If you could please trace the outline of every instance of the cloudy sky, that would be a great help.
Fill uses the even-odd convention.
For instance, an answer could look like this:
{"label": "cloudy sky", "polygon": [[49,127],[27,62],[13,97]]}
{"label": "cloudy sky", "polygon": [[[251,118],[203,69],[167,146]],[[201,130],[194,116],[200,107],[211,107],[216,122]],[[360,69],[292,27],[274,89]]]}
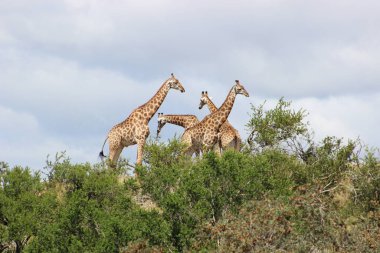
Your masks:
{"label": "cloudy sky", "polygon": [[[102,144],[110,128],[126,118],[133,109],[147,101],[173,72],[186,88],[186,94],[171,90],[159,111],[174,114],[194,114],[201,118],[206,115],[206,111],[198,111],[201,90],[207,90],[217,104],[221,104],[236,79],[240,79],[250,93],[250,98],[238,96],[229,121],[246,137],[245,126],[251,103],[257,105],[267,100],[269,105],[274,104],[281,96],[293,101],[294,108],[305,108],[309,113],[308,119],[318,139],[330,134],[346,138],[360,138],[369,145],[380,147],[380,136],[378,132],[380,100],[380,2],[376,0],[308,0],[284,0],[190,1],[158,0],[154,1],[90,0],[0,0],[0,161],[7,161],[11,166],[20,165],[40,169],[45,165],[46,155],[65,150],[74,162],[96,162]],[[163,140],[182,132],[175,126],[162,129]],[[136,147],[123,150],[123,156],[135,161]],[[151,133],[155,133],[157,123],[155,116],[150,123]]]}

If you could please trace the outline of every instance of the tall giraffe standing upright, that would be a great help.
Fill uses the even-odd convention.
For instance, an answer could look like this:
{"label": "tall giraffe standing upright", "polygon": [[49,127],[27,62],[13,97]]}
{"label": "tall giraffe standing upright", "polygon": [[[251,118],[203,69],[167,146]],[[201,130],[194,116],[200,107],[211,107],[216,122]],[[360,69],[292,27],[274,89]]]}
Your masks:
{"label": "tall giraffe standing upright", "polygon": [[158,119],[157,136],[158,136],[161,130],[166,123],[177,125],[182,127],[186,129],[198,123],[199,122],[198,118],[194,115],[178,115],[168,114],[158,113]]}
{"label": "tall giraffe standing upright", "polygon": [[109,158],[111,167],[115,167],[118,159],[124,147],[136,144],[138,145],[137,158],[136,164],[142,164],[143,153],[145,142],[150,132],[148,124],[150,120],[159,108],[166,97],[170,89],[174,89],[179,90],[183,93],[185,90],[181,83],[171,73],[171,77],[164,82],[154,96],[147,102],[136,109],[122,122],[116,125],[110,130],[99,155],[104,158],[103,148],[108,138],[109,144]]}
{"label": "tall giraffe standing upright", "polygon": [[[228,120],[226,120],[221,127],[219,131],[220,133],[220,139],[221,147],[224,151],[225,150],[229,148],[233,148],[237,151],[240,151],[240,149],[242,141],[239,132],[230,124]],[[200,109],[204,108],[202,107],[207,104],[208,107],[210,112],[212,113],[218,110],[218,109],[209,96],[207,91],[202,91],[202,93],[200,101],[199,109]]]}
{"label": "tall giraffe standing upright", "polygon": [[181,139],[188,147],[187,154],[192,154],[193,149],[199,149],[207,151],[211,150],[215,145],[218,141],[220,128],[227,119],[231,111],[235,101],[236,95],[241,94],[247,97],[249,97],[248,93],[238,80],[235,80],[236,84],[232,87],[228,95],[220,108],[216,111],[207,116],[200,122],[192,127],[188,128],[183,134]]}

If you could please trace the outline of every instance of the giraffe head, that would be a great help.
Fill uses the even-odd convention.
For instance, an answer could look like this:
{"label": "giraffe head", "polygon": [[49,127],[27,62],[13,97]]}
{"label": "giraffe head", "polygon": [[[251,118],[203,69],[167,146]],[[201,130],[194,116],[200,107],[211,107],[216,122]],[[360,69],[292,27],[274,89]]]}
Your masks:
{"label": "giraffe head", "polygon": [[162,128],[166,123],[166,120],[164,116],[163,117],[163,113],[158,113],[158,119],[157,134],[157,138]]}
{"label": "giraffe head", "polygon": [[185,90],[181,83],[179,81],[174,75],[175,74],[171,73],[171,77],[166,81],[167,86],[168,84],[169,89],[173,89],[180,90],[182,93],[186,91]]}
{"label": "giraffe head", "polygon": [[237,94],[241,94],[247,97],[249,97],[249,93],[245,90],[244,86],[240,84],[239,80],[235,80],[236,84],[233,87],[234,92]]}
{"label": "giraffe head", "polygon": [[208,104],[207,103],[208,96],[208,92],[206,91],[202,91],[201,97],[200,100],[199,109],[202,109],[204,105]]}

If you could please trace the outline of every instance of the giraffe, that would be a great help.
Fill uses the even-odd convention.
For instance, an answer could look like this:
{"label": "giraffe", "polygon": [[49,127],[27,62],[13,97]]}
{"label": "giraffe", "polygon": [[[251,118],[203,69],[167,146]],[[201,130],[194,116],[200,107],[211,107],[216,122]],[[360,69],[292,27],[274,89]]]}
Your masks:
{"label": "giraffe", "polygon": [[[174,124],[185,128],[185,130],[193,126],[199,122],[198,118],[194,115],[169,115],[171,114],[164,115],[163,113],[159,113],[158,115],[158,119],[157,136],[157,138],[161,130],[166,123]],[[194,149],[191,154],[194,153],[198,156],[200,155],[200,149]]]}
{"label": "giraffe", "polygon": [[109,144],[109,152],[110,166],[115,167],[118,159],[124,147],[126,147],[137,144],[138,146],[136,164],[141,165],[142,163],[143,153],[145,142],[150,133],[148,124],[150,120],[162,104],[170,89],[180,90],[183,94],[185,90],[181,83],[176,78],[172,73],[170,78],[164,82],[156,93],[150,100],[133,111],[125,120],[111,128],[105,140],[99,155],[101,157],[105,157],[103,151],[103,150],[108,138]]}
{"label": "giraffe", "polygon": [[174,115],[168,114],[158,113],[158,119],[157,136],[157,138],[161,130],[166,123],[168,123],[180,126],[186,129],[198,123],[199,122],[198,118],[194,115]]}
{"label": "giraffe", "polygon": [[[240,151],[240,149],[242,141],[239,132],[230,124],[228,120],[226,120],[224,124],[221,127],[219,131],[220,133],[220,145],[222,150],[225,150],[229,148],[233,148],[237,151]],[[212,113],[218,110],[218,109],[212,101],[210,97],[208,96],[208,92],[206,91],[202,91],[202,93],[200,101],[199,109],[200,109],[204,108],[202,107],[207,104],[209,111]]]}
{"label": "giraffe", "polygon": [[181,138],[182,142],[188,146],[187,154],[192,155],[193,150],[200,149],[206,151],[212,150],[220,137],[219,132],[220,128],[227,119],[232,109],[236,96],[236,95],[241,94],[247,97],[249,97],[248,93],[238,80],[235,80],[236,84],[232,87],[230,91],[222,105],[218,110],[205,117],[202,121],[192,127],[188,128],[184,133]]}

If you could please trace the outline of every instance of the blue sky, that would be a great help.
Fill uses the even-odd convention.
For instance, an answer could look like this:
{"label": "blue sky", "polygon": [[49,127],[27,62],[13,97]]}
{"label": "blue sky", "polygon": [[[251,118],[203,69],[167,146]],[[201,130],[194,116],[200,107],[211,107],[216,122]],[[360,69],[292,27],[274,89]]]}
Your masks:
{"label": "blue sky", "polygon": [[[186,93],[171,91],[159,111],[174,114],[195,114],[201,119],[207,112],[197,110],[201,91],[206,89],[217,104],[221,104],[236,78],[240,80],[251,94],[250,98],[238,97],[229,119],[244,137],[248,136],[245,130],[251,103],[258,106],[266,99],[271,106],[282,96],[293,101],[294,108],[305,108],[309,113],[307,119],[314,130],[317,140],[329,134],[354,139],[358,137],[371,146],[380,146],[380,136],[377,131],[380,120],[380,71],[380,2],[371,0],[319,1],[266,0],[240,1],[130,1],[64,0],[60,1],[40,0],[1,0],[0,8],[0,161],[7,161],[11,166],[20,165],[38,169],[43,167],[47,156],[63,150],[76,162],[95,162],[105,137],[111,127],[126,118],[133,109],[147,101],[173,71],[186,89]],[[173,126],[163,128],[163,140],[182,133],[181,129]],[[134,161],[136,147],[125,149],[122,155]],[[151,134],[156,131],[156,116],[151,121]]]}

